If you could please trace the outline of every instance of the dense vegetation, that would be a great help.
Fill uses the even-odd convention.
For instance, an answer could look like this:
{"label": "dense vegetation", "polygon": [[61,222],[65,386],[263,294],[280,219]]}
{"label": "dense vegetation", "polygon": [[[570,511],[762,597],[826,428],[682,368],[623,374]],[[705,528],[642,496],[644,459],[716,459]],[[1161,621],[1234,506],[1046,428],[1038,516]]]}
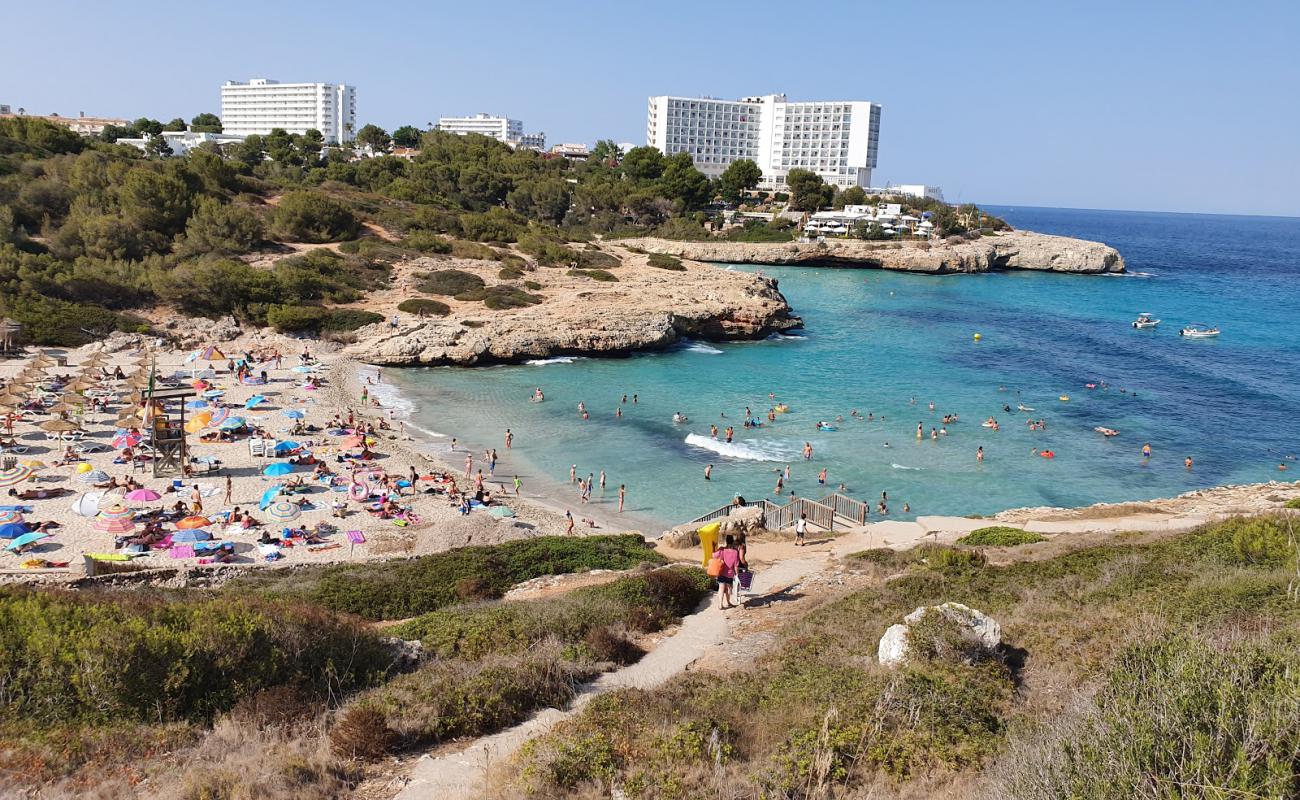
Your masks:
{"label": "dense vegetation", "polygon": [[377,620],[408,618],[463,601],[498,598],[514,584],[540,576],[598,569],[629,569],[644,563],[661,565],[665,560],[637,534],[578,537],[541,537],[491,546],[472,546],[402,561],[313,566],[291,571],[256,571],[228,584],[225,591],[238,595],[249,591],[306,600],[321,607]]}
{"label": "dense vegetation", "polygon": [[[160,132],[185,127],[179,118],[166,124],[146,118],[92,140],[40,119],[0,119],[0,313],[24,323],[29,339],[38,344],[82,344],[113,330],[137,330],[146,326],[139,314],[161,305],[200,316],[232,315],[255,324],[267,324],[271,305],[321,307],[340,303],[340,282],[354,300],[387,282],[389,265],[405,255],[430,254],[503,261],[502,282],[522,279],[525,261],[499,248],[512,244],[542,265],[581,270],[598,281],[615,265],[610,255],[580,247],[594,235],[653,234],[676,238],[708,238],[718,226],[721,200],[768,213],[780,210],[780,202],[752,193],[760,174],[753,162],[738,161],[711,183],[684,152],[667,157],[647,146],[623,152],[603,141],[582,164],[509,147],[486,137],[427,132],[418,137],[419,153],[412,160],[383,154],[395,143],[413,141],[409,125],[391,135],[369,124],[358,131],[358,142],[378,155],[353,161],[350,148],[326,148],[317,131],[291,135],[279,130],[222,148],[207,143],[181,157],[170,157]],[[793,171],[790,200],[795,210],[870,200],[853,189],[839,192],[815,175]],[[341,243],[336,264],[323,257],[299,259],[290,277],[246,259],[284,243],[309,245]],[[944,234],[1001,225],[972,207],[908,201],[909,208],[931,210]],[[356,319],[335,320],[319,311],[280,311],[281,330],[308,331],[343,329]],[[777,219],[732,229],[723,235],[738,241],[786,241],[793,237],[793,222]],[[532,303],[514,283],[502,283],[483,294],[489,310]],[[113,142],[125,136],[154,137],[147,153]],[[221,121],[206,113],[193,119],[195,129],[217,130]],[[371,225],[401,238],[395,243],[377,243]],[[344,277],[360,274],[360,285]]]}
{"label": "dense vegetation", "polygon": [[1017,528],[1006,526],[991,526],[974,530],[969,534],[957,540],[957,543],[970,546],[986,546],[1009,547],[1046,541],[1046,537]]}
{"label": "dense vegetation", "polygon": [[[574,719],[533,743],[501,774],[500,797],[578,797],[607,795],[613,785],[628,797],[760,796],[794,798],[929,796],[957,783],[957,795],[1010,798],[1211,797],[1292,797],[1300,793],[1300,775],[1294,769],[1300,731],[1294,724],[1300,705],[1300,608],[1296,538],[1290,517],[1232,520],[1155,542],[1125,541],[1002,566],[989,566],[977,550],[932,546],[902,553],[873,549],[848,562],[882,579],[821,607],[786,628],[753,667],[720,675],[693,673],[660,690],[623,692],[599,698]],[[892,671],[875,665],[875,644],[886,628],[914,609],[947,601],[965,602],[1001,621],[1005,646],[995,652],[973,647],[935,613],[912,628],[908,664]]]}

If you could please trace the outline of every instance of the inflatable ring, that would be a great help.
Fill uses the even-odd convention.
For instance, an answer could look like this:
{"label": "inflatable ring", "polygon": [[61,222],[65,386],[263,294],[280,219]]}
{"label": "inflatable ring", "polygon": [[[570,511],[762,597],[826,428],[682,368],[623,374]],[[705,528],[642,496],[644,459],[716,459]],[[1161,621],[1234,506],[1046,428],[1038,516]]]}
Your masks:
{"label": "inflatable ring", "polygon": [[1051,459],[1055,457],[1055,453],[1050,450],[1044,450],[1039,453],[1040,456],[1046,459]]}
{"label": "inflatable ring", "polygon": [[352,500],[359,502],[363,502],[367,500],[369,496],[369,489],[365,484],[359,483],[352,483],[349,489],[349,495]]}

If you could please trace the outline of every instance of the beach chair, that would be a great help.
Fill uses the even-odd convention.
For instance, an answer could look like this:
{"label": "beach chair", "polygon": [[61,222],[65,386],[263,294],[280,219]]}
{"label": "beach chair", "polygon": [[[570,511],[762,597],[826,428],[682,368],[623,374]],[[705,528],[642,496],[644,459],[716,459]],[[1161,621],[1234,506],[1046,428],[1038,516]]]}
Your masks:
{"label": "beach chair", "polygon": [[17,464],[17,457],[5,457],[0,463],[0,467],[6,470],[15,468]]}
{"label": "beach chair", "polygon": [[250,456],[257,458],[265,458],[267,454],[266,451],[266,440],[259,437],[255,437],[248,440]]}

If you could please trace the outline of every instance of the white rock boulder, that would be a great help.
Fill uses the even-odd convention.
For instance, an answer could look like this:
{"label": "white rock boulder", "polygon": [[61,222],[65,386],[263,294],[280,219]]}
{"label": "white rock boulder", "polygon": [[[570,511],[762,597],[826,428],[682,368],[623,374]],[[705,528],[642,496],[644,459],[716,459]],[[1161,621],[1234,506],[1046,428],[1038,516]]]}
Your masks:
{"label": "white rock boulder", "polygon": [[920,622],[929,611],[937,612],[959,628],[963,636],[987,649],[995,649],[1001,642],[1001,628],[998,622],[982,612],[959,603],[947,602],[937,606],[919,607],[904,617],[904,623],[892,625],[881,638],[878,649],[878,662],[885,666],[893,667],[906,663],[908,650],[908,636],[911,626]]}

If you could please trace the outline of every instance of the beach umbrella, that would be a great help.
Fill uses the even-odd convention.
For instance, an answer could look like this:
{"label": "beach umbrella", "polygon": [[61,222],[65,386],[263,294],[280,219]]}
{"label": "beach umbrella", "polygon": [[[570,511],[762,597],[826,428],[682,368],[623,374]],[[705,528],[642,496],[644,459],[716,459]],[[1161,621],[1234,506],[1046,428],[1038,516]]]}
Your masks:
{"label": "beach umbrella", "polygon": [[269,476],[282,476],[292,473],[294,470],[293,466],[287,463],[281,462],[269,465],[264,469],[262,474]]}
{"label": "beach umbrella", "polygon": [[213,411],[205,424],[208,426],[218,426],[226,421],[230,415],[229,409],[221,407]]}
{"label": "beach umbrella", "polygon": [[117,435],[112,441],[110,445],[114,448],[119,449],[136,446],[142,441],[142,435],[133,432]]}
{"label": "beach umbrella", "polygon": [[269,506],[266,512],[269,518],[278,522],[288,522],[297,519],[301,514],[301,509],[297,504],[287,501],[277,501]]}
{"label": "beach umbrella", "polygon": [[261,394],[255,394],[246,401],[245,405],[245,409],[252,409],[261,404],[267,402],[267,398]]}
{"label": "beach umbrella", "polygon": [[59,402],[47,409],[47,413],[54,415],[70,414],[81,411],[81,406],[72,405],[67,403]]}
{"label": "beach umbrella", "polygon": [[290,440],[286,440],[277,443],[273,448],[276,453],[284,453],[293,451],[298,449],[302,446],[298,442]]}
{"label": "beach umbrella", "polygon": [[50,534],[42,532],[29,532],[21,535],[14,539],[10,544],[6,546],[5,550],[16,550],[33,543],[49,537]]}
{"label": "beach umbrella", "polygon": [[8,406],[19,406],[23,404],[26,398],[20,395],[14,393],[10,390],[0,395],[0,404]]}
{"label": "beach umbrella", "polygon": [[142,488],[128,492],[125,496],[126,500],[134,502],[153,502],[161,499],[161,495],[152,489]]}
{"label": "beach umbrella", "polygon": [[20,511],[7,510],[5,511],[0,511],[0,526],[23,522],[24,517]]}
{"label": "beach umbrella", "polygon": [[46,431],[53,432],[67,432],[79,430],[80,426],[73,422],[67,420],[55,418],[41,423],[37,426]]}
{"label": "beach umbrella", "polygon": [[118,503],[115,504],[106,509],[101,510],[97,517],[107,519],[130,519],[134,517],[134,511]]}
{"label": "beach umbrella", "polygon": [[101,483],[109,480],[110,476],[101,470],[93,470],[80,473],[75,477],[81,482],[93,484]]}
{"label": "beach umbrella", "polygon": [[49,466],[45,462],[38,459],[26,459],[18,462],[20,465],[25,466],[35,471],[45,469]]}
{"label": "beach umbrella", "polygon": [[91,527],[95,530],[116,535],[120,535],[129,533],[135,530],[136,526],[133,520],[129,518],[107,518],[101,513],[94,521]]}
{"label": "beach umbrella", "polygon": [[91,472],[95,469],[89,462],[79,462],[74,468],[74,472],[79,475]]}
{"label": "beach umbrella", "polygon": [[81,395],[74,392],[66,392],[59,397],[62,402],[77,405],[84,405],[89,403],[88,399]]}
{"label": "beach umbrella", "polygon": [[65,387],[68,391],[75,392],[83,392],[87,390],[98,386],[98,382],[85,377],[80,377]]}
{"label": "beach umbrella", "polygon": [[11,522],[0,525],[0,538],[9,539],[14,539],[28,532],[29,528],[25,523],[18,521],[16,522]]}
{"label": "beach umbrella", "polygon": [[221,423],[220,428],[224,430],[233,430],[245,427],[246,423],[244,417],[235,417],[228,417],[225,421]]}
{"label": "beach umbrella", "polygon": [[12,467],[0,469],[0,488],[14,486],[27,480],[33,475],[33,470],[29,467],[21,465],[16,465]]}
{"label": "beach umbrella", "polygon": [[203,392],[203,397],[210,399],[220,397],[225,394],[225,391],[220,389],[210,389]]}
{"label": "beach umbrella", "polygon": [[176,523],[176,527],[181,530],[188,530],[206,527],[212,524],[211,520],[204,516],[200,515],[192,515],[184,518]]}
{"label": "beach umbrella", "polygon": [[283,488],[282,484],[277,483],[266,490],[262,495],[259,501],[259,509],[265,511],[279,494]]}
{"label": "beach umbrella", "polygon": [[226,355],[221,352],[220,349],[213,345],[208,345],[197,352],[197,357],[199,360],[212,361],[219,361],[228,360]]}
{"label": "beach umbrella", "polygon": [[186,409],[200,409],[208,407],[208,401],[200,399],[196,399],[187,402],[184,404]]}
{"label": "beach umbrella", "polygon": [[70,506],[71,510],[79,516],[88,517],[94,517],[99,511],[99,504],[106,493],[98,492],[88,492],[80,495],[73,500]]}
{"label": "beach umbrella", "polygon": [[200,529],[187,529],[177,531],[170,536],[173,543],[191,543],[210,540],[213,536],[208,531]]}
{"label": "beach umbrella", "polygon": [[305,418],[305,414],[301,411],[296,409],[286,409],[281,412],[285,417],[296,420],[300,420]]}

